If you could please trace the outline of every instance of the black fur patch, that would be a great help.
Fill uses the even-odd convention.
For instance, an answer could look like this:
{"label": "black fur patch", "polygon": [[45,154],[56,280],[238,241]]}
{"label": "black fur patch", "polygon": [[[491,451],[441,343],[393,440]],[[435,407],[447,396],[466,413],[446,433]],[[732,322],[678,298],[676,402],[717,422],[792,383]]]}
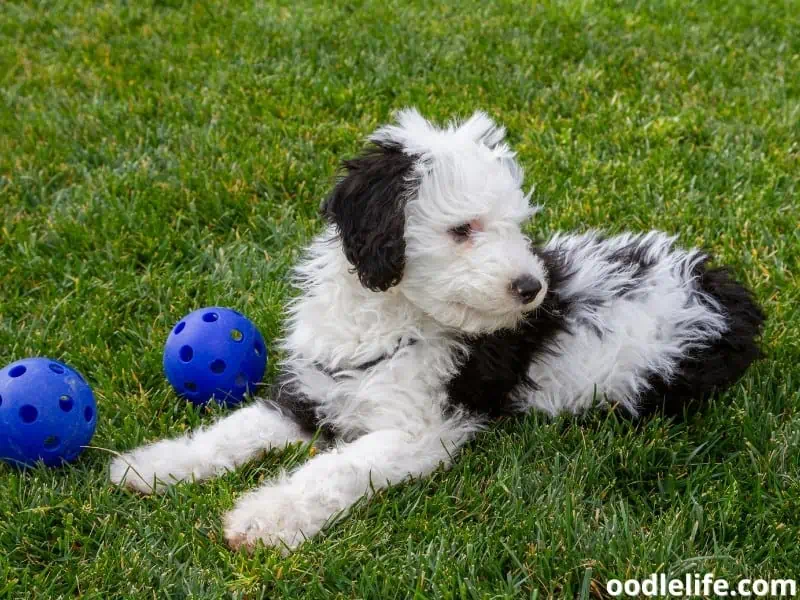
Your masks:
{"label": "black fur patch", "polygon": [[659,377],[651,377],[651,391],[640,399],[642,412],[646,414],[658,411],[675,416],[694,411],[701,403],[712,395],[733,385],[753,362],[762,356],[756,341],[765,322],[765,315],[755,301],[751,292],[733,279],[727,268],[709,268],[705,262],[696,267],[695,272],[699,289],[717,300],[723,309],[730,328],[720,339],[713,341],[705,348],[682,360],[675,376],[669,382]]}
{"label": "black fur patch", "polygon": [[621,286],[618,291],[617,295],[621,297],[635,291],[639,285],[647,276],[658,260],[648,256],[652,248],[652,244],[641,243],[639,239],[619,248],[609,256],[609,261],[618,264],[627,270],[633,267],[633,271],[628,276],[630,281],[625,285]]}
{"label": "black fur patch", "polygon": [[320,428],[323,435],[330,438],[335,437],[335,432],[321,424],[316,411],[317,403],[302,392],[298,390],[294,381],[294,376],[288,373],[281,373],[277,378],[272,387],[272,391],[265,403],[268,407],[273,404],[277,406],[285,416],[290,417],[307,432],[313,434]]}
{"label": "black fur patch", "polygon": [[536,309],[514,330],[507,329],[466,339],[469,355],[457,374],[447,385],[450,402],[483,415],[495,417],[513,413],[511,395],[515,388],[523,384],[535,389],[537,384],[528,377],[528,369],[531,362],[544,353],[555,351],[553,344],[555,336],[566,329],[564,316],[570,309],[570,304],[559,297],[557,291],[569,274],[565,271],[563,261],[554,253],[539,251],[539,255],[544,262],[549,275],[549,290],[542,304]]}
{"label": "black fur patch", "polygon": [[412,184],[410,180],[415,158],[403,153],[399,146],[384,144],[375,144],[360,156],[344,163],[345,173],[323,205],[322,212],[326,219],[334,224],[338,230],[347,259],[353,265],[362,285],[374,291],[384,291],[395,285],[401,280],[405,264],[405,242],[404,238],[405,220],[404,210],[406,197]]}

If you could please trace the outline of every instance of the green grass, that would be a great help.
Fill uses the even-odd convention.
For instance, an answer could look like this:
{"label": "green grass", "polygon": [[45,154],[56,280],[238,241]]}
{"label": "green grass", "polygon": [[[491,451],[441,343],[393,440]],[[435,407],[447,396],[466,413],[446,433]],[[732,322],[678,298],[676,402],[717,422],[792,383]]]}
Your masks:
{"label": "green grass", "polygon": [[[598,596],[607,579],[710,571],[727,578],[795,576],[800,562],[800,228],[800,2],[763,0],[482,2],[474,1],[240,3],[0,1],[0,365],[33,354],[63,359],[83,372],[94,387],[101,415],[94,444],[73,467],[22,472],[0,465],[0,597],[159,598],[163,597],[468,598]],[[266,549],[252,557],[229,552],[221,541],[220,516],[242,492],[307,457],[307,448],[294,448],[206,484],[178,486],[162,497],[142,498],[113,489],[107,480],[108,453],[179,432],[216,417],[178,401],[161,375],[161,350],[169,328],[182,314],[202,305],[223,304],[245,311],[271,340],[279,334],[289,267],[320,224],[316,211],[335,175],[337,161],[356,152],[365,135],[397,109],[412,104],[439,121],[483,107],[505,124],[544,211],[535,221],[533,234],[600,226],[613,230],[658,228],[679,234],[682,243],[709,247],[755,290],[770,317],[763,359],[742,382],[685,425],[656,418],[637,428],[598,413],[581,421],[536,417],[499,424],[466,448],[453,470],[384,492],[286,559]]]}

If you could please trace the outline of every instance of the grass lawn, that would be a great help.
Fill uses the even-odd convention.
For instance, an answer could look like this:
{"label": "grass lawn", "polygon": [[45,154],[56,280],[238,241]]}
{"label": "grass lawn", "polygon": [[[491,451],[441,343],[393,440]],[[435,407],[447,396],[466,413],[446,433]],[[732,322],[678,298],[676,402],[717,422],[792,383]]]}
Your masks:
{"label": "grass lawn", "polygon": [[[0,465],[0,598],[309,597],[410,598],[596,597],[608,579],[711,572],[726,578],[798,576],[800,545],[800,2],[759,0],[483,2],[478,1],[222,3],[48,1],[0,1],[0,365],[34,354],[63,359],[84,373],[96,392],[101,417],[92,448],[73,467],[22,472]],[[483,108],[506,125],[543,211],[532,226],[536,236],[560,229],[664,229],[718,254],[756,293],[769,315],[764,360],[706,411],[683,425],[656,418],[637,427],[602,414],[552,421],[538,415],[500,424],[469,445],[451,471],[386,491],[289,557],[261,549],[254,557],[229,552],[221,541],[220,515],[247,489],[308,457],[308,449],[296,447],[206,484],[177,486],[161,497],[143,498],[111,488],[106,471],[110,453],[210,422],[220,411],[196,411],[172,394],[161,373],[161,348],[172,323],[195,307],[220,303],[247,312],[269,341],[280,332],[282,307],[291,295],[286,273],[320,223],[316,210],[334,178],[337,161],[356,152],[366,134],[400,107],[413,104],[437,121]]]}

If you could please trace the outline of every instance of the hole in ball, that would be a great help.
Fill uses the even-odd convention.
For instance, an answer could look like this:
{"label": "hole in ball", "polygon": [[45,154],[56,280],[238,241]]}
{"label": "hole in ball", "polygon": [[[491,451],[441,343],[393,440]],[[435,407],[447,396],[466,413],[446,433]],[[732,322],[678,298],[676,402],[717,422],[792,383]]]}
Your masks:
{"label": "hole in ball", "polygon": [[16,378],[21,376],[27,371],[26,367],[22,365],[18,365],[10,370],[9,372],[9,376],[13,378]]}
{"label": "hole in ball", "polygon": [[94,416],[94,410],[91,406],[87,406],[84,410],[84,418],[87,422],[91,422]]}
{"label": "hole in ball", "polygon": [[53,372],[57,374],[62,374],[66,371],[65,370],[62,366],[55,363],[51,363],[50,365],[49,363],[49,369]]}
{"label": "hole in ball", "polygon": [[185,345],[180,348],[179,353],[180,360],[187,363],[191,361],[193,357],[193,350],[191,346]]}
{"label": "hole in ball", "polygon": [[185,322],[180,322],[174,329],[174,333],[175,335],[179,334],[184,330],[185,326]]}
{"label": "hole in ball", "polygon": [[223,373],[226,367],[226,363],[221,359],[217,359],[210,364],[210,368],[213,373],[218,374]]}
{"label": "hole in ball", "polygon": [[217,313],[213,312],[209,312],[204,314],[202,318],[204,322],[210,323],[214,322],[218,320],[219,316]]}
{"label": "hole in ball", "polygon": [[33,423],[37,419],[38,415],[38,410],[34,406],[30,405],[23,405],[19,411],[19,415],[22,421],[27,424]]}
{"label": "hole in ball", "polygon": [[257,356],[262,356],[264,352],[264,349],[260,342],[256,342],[254,346],[254,351]]}
{"label": "hole in ball", "polygon": [[70,396],[66,395],[62,395],[59,399],[59,406],[62,411],[67,412],[71,411],[74,405],[74,401]]}
{"label": "hole in ball", "polygon": [[190,392],[195,392],[197,391],[197,387],[195,383],[193,382],[185,382],[184,385],[185,390],[189,391]]}
{"label": "hole in ball", "polygon": [[0,394],[0,407],[1,407],[3,402],[2,397]]}
{"label": "hole in ball", "polygon": [[51,435],[46,438],[43,443],[44,448],[49,451],[53,451],[53,450],[57,449],[60,444],[59,437]]}
{"label": "hole in ball", "polygon": [[244,335],[240,330],[236,329],[232,329],[230,333],[230,336],[233,341],[238,343],[242,341],[244,337]]}
{"label": "hole in ball", "polygon": [[248,381],[247,376],[243,373],[239,373],[236,377],[235,382],[234,382],[236,387],[244,387],[247,385]]}

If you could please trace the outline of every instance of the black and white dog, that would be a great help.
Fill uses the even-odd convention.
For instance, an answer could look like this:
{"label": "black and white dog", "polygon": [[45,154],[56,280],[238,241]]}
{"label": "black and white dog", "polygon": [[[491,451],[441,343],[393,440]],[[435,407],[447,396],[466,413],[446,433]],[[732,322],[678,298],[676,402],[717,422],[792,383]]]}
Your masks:
{"label": "black and white dog", "polygon": [[450,462],[459,448],[493,417],[537,409],[552,415],[602,405],[637,417],[654,410],[680,413],[687,402],[701,401],[733,384],[760,354],[756,342],[764,317],[749,291],[734,281],[725,269],[709,267],[703,252],[676,248],[671,237],[657,232],[607,237],[597,232],[555,236],[542,246],[535,246],[520,230],[534,212],[521,188],[522,173],[499,128],[482,112],[461,123],[438,129],[413,110],[404,110],[395,124],[377,129],[366,152],[344,164],[345,173],[321,208],[329,226],[311,245],[295,272],[300,295],[290,304],[281,372],[270,398],[238,410],[209,427],[177,439],[156,442],[117,457],[109,468],[113,482],[147,493],[163,491],[171,483],[212,477],[289,443],[308,442],[319,428],[322,451],[302,466],[243,497],[225,519],[225,534],[231,547],[251,547],[259,542],[291,550],[375,489],[425,475]]}

